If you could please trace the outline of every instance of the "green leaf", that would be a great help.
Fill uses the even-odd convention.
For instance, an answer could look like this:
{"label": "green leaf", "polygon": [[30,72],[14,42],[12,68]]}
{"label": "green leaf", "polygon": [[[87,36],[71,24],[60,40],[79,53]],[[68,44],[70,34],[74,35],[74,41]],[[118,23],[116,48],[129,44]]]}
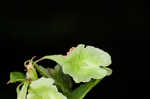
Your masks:
{"label": "green leaf", "polygon": [[73,48],[68,52],[67,56],[59,55],[52,55],[43,57],[43,59],[49,59],[55,61],[62,66],[63,72],[66,74],[70,75],[76,83],[84,82],[88,82],[92,79],[101,79],[108,75],[108,71],[103,67],[109,66],[111,63],[111,56],[106,52],[98,48],[96,48],[92,46],[86,46],[82,44],[81,44],[76,47],[77,48]]}
{"label": "green leaf", "polygon": [[51,71],[51,75],[52,77],[55,81],[56,86],[64,93],[62,94],[69,95],[70,94],[72,86],[72,80],[68,75],[64,74],[60,65],[56,65],[54,70],[53,71],[52,73]]}
{"label": "green leaf", "polygon": [[50,78],[51,77],[49,73],[48,69],[44,68],[44,67],[39,65],[35,63],[34,62],[34,66],[41,76],[48,78]]}
{"label": "green leaf", "polygon": [[26,77],[24,73],[18,72],[11,72],[10,74],[10,78],[9,83],[22,82],[26,80]]}
{"label": "green leaf", "polygon": [[52,78],[56,81],[54,82],[58,89],[63,92],[63,94],[67,95],[70,94],[72,86],[72,81],[70,77],[62,72],[62,69],[60,65],[56,65],[54,69],[49,68],[45,68],[37,64],[34,65],[37,70],[40,74],[42,76],[48,78]]}
{"label": "green leaf", "polygon": [[25,81],[21,89],[20,91],[20,89],[21,85],[20,84],[17,88],[17,99],[26,99],[26,96],[29,83],[28,81]]}
{"label": "green leaf", "polygon": [[51,78],[43,78],[43,77],[39,79],[31,82],[28,93],[27,98],[28,99],[67,99],[66,96],[65,97],[62,93],[58,92],[58,91],[55,85],[54,84],[54,80]]}
{"label": "green leaf", "polygon": [[83,99],[89,91],[101,81],[101,79],[97,79],[99,80],[93,80],[84,84],[81,85],[72,92],[68,98],[69,99]]}

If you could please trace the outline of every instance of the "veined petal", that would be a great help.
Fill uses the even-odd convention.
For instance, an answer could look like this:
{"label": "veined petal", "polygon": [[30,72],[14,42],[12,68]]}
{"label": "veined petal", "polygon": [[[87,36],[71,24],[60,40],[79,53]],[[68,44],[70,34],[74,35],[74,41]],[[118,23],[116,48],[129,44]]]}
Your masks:
{"label": "veined petal", "polygon": [[20,91],[20,86],[21,86],[20,84],[17,88],[17,99],[26,99],[27,90],[29,83],[28,81],[25,81]]}
{"label": "veined petal", "polygon": [[83,54],[86,55],[84,56],[88,58],[86,59],[90,62],[93,62],[91,63],[99,66],[109,66],[111,63],[111,56],[106,52],[98,48],[96,48],[92,46],[87,46],[84,50]]}
{"label": "veined petal", "polygon": [[105,67],[110,65],[111,63],[111,56],[106,52],[98,48],[92,47],[94,46],[89,46],[85,47],[85,45],[81,44],[75,48],[71,48],[71,49],[67,54],[67,56],[57,55],[46,56],[42,59],[50,59],[55,61],[62,66],[63,71],[65,74],[69,74],[74,79],[76,83],[84,82],[88,82],[89,81],[93,78],[94,79],[100,79],[106,76],[108,72],[106,69],[100,67]]}
{"label": "veined petal", "polygon": [[67,99],[62,93],[58,92],[58,91],[55,85],[53,85],[54,81],[53,79],[49,78],[40,78],[40,79],[33,81],[32,82],[30,85],[29,91],[28,92],[27,99]]}

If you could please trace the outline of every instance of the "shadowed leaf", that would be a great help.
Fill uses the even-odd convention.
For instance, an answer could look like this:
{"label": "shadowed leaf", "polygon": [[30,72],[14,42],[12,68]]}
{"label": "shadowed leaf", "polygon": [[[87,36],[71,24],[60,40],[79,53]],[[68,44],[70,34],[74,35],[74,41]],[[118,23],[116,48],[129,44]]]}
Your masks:
{"label": "shadowed leaf", "polygon": [[72,92],[68,98],[69,99],[83,99],[89,91],[101,81],[100,79],[96,80],[93,80],[84,84],[81,85]]}

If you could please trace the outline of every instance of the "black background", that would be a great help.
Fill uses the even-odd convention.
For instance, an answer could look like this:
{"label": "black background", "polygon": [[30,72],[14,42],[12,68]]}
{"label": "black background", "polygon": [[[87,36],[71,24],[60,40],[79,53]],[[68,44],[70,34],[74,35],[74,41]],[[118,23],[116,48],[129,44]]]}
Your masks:
{"label": "black background", "polygon": [[145,1],[122,1],[116,0],[106,1],[74,1],[54,0],[38,1],[20,0],[14,1],[4,1],[1,3],[0,22],[0,62],[0,97],[8,99],[15,99],[16,95],[15,88],[17,84],[6,85],[6,83],[9,79],[9,73],[12,71],[23,71],[24,69],[23,64],[25,60],[29,59],[33,56],[41,57],[45,55],[54,54],[59,54],[64,53],[71,47],[81,43],[88,45],[92,45],[100,48],[106,51],[111,54],[113,63],[110,67],[114,70],[112,76],[106,78],[89,93],[85,98],[86,99],[94,98],[95,99],[100,99],[104,98],[106,99],[113,98],[117,99],[130,98],[129,93],[133,96],[140,96],[145,97],[140,93],[145,92],[146,95],[146,89],[148,89],[149,77],[148,78],[149,72],[149,57],[149,37],[148,33],[150,32],[149,25],[149,4]]}

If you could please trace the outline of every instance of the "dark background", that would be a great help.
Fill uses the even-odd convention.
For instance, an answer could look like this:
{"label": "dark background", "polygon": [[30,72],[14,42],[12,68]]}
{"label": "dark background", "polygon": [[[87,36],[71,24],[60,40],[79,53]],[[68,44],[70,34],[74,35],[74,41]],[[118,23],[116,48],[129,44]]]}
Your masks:
{"label": "dark background", "polygon": [[16,99],[16,94],[15,89],[17,84],[6,85],[6,83],[9,79],[9,73],[12,71],[23,71],[24,69],[23,64],[25,60],[29,59],[33,56],[43,57],[44,55],[65,53],[71,47],[81,43],[88,45],[92,45],[100,48],[106,51],[111,54],[113,63],[110,67],[114,70],[112,76],[106,78],[85,97],[85,99],[92,99],[90,98],[99,99],[103,98],[107,99],[112,98],[118,99],[129,98],[129,92],[133,97],[138,96],[142,96],[142,99],[145,95],[140,94],[144,91],[146,95],[146,89],[148,89],[149,77],[148,78],[149,72],[149,43],[149,35],[148,35],[150,31],[149,26],[149,6],[147,2],[143,0],[141,1],[122,1],[116,0],[106,1],[74,1],[54,0],[34,1],[20,0],[14,1],[4,1],[0,3],[1,7],[0,18],[0,64],[0,97],[8,99]]}

